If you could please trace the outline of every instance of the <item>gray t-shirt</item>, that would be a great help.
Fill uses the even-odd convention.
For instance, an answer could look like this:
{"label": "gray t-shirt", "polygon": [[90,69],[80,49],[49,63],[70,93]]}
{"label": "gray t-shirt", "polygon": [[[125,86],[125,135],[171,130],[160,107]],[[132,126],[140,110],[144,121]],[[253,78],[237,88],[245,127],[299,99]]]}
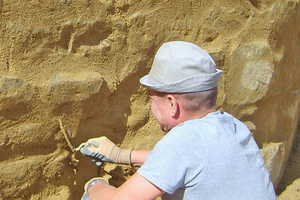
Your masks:
{"label": "gray t-shirt", "polygon": [[228,113],[218,111],[210,114],[200,119],[187,121],[175,127],[161,140],[156,145],[147,158],[144,164],[138,171],[138,173],[159,188],[166,192],[162,198],[175,200],[179,199],[192,200],[211,199],[220,200],[226,200],[230,199],[235,200],[275,200],[276,198],[273,186],[270,180],[258,147],[247,127],[241,122]]}

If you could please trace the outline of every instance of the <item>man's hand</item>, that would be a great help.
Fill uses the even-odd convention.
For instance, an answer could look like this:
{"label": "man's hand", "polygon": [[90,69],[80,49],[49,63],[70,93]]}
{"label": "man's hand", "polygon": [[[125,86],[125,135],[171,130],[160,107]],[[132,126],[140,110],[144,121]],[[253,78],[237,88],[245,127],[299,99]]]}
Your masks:
{"label": "man's hand", "polygon": [[103,182],[108,185],[109,184],[107,180],[103,178],[99,177],[95,177],[97,178],[93,178],[86,183],[84,187],[84,193],[82,197],[81,196],[81,200],[89,200],[89,197],[88,192],[89,188],[93,186],[97,183],[99,182]]}
{"label": "man's hand", "polygon": [[89,156],[90,157],[95,161],[97,166],[101,166],[103,161],[104,162],[109,162],[121,164],[127,164],[131,165],[131,154],[132,150],[128,150],[124,149],[118,147],[106,137],[102,136],[103,137],[89,139],[86,143],[82,143],[76,150],[78,151],[80,150],[85,156]]}

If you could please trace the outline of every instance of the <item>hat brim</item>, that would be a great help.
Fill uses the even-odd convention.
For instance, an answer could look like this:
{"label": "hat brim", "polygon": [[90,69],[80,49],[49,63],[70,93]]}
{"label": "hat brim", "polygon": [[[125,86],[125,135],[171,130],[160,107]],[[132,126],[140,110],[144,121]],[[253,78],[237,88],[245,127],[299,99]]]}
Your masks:
{"label": "hat brim", "polygon": [[206,74],[198,74],[176,82],[165,84],[159,82],[149,75],[144,76],[140,79],[140,83],[150,89],[161,92],[174,93],[190,93],[203,91],[212,89],[216,87],[217,87],[220,76],[223,72],[222,70],[216,69],[216,73]]}

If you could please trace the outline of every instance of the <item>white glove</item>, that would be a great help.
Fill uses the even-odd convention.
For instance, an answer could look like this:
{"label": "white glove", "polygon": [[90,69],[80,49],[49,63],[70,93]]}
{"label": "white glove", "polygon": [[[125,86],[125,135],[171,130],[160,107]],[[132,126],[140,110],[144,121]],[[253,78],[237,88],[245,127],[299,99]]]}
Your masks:
{"label": "white glove", "polygon": [[106,137],[102,136],[103,137],[89,139],[86,143],[83,143],[75,150],[79,151],[80,150],[85,156],[89,156],[90,157],[95,161],[97,166],[101,166],[103,161],[104,162],[108,162],[122,164],[127,164],[131,165],[131,154],[132,150],[128,150],[124,149],[118,147]]}

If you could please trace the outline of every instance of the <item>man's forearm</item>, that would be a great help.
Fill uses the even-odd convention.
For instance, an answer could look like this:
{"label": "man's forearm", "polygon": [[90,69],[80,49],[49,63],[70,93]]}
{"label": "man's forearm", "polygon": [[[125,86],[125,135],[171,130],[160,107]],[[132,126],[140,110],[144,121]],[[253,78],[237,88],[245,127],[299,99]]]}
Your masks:
{"label": "man's forearm", "polygon": [[116,190],[116,188],[112,186],[107,184],[106,182],[102,181],[100,181],[94,185],[88,190],[89,200],[111,200],[112,195],[113,195]]}
{"label": "man's forearm", "polygon": [[144,164],[146,158],[151,151],[152,150],[133,150],[131,153],[131,162],[132,166],[142,166],[140,165]]}
{"label": "man's forearm", "polygon": [[165,192],[154,185],[138,173],[136,173],[132,176],[124,183],[118,188],[108,185],[108,183],[100,178],[100,181],[95,183],[94,185],[92,181],[89,189],[87,184],[85,191],[89,194],[88,195],[89,200],[121,200],[119,199],[126,200],[151,200],[155,199],[160,196]]}

